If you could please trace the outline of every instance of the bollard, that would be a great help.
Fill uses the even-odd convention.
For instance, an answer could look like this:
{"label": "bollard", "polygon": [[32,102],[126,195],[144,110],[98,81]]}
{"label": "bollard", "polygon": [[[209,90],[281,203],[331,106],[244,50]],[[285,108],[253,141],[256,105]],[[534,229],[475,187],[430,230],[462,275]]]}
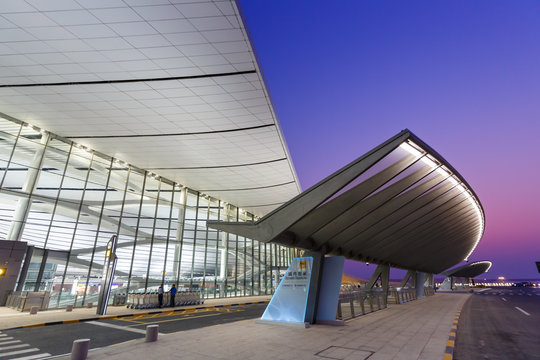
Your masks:
{"label": "bollard", "polygon": [[159,329],[159,325],[148,325],[146,328],[146,337],[145,341],[148,342],[152,342],[157,341]]}
{"label": "bollard", "polygon": [[39,307],[37,306],[32,306],[30,310],[30,315],[32,315],[37,314],[37,313],[39,309]]}
{"label": "bollard", "polygon": [[73,305],[67,305],[66,308],[66,312],[71,312],[73,309]]}
{"label": "bollard", "polygon": [[79,339],[74,341],[73,342],[71,356],[71,360],[86,360],[88,352],[90,339]]}
{"label": "bollard", "polygon": [[93,303],[92,302],[88,302],[87,304],[87,308],[92,308],[93,307]]}

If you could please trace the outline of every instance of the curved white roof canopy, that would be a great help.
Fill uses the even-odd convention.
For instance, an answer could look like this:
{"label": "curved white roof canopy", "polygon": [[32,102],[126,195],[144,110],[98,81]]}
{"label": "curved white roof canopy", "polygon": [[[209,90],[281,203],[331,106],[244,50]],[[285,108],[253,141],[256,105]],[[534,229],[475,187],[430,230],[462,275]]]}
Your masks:
{"label": "curved white roof canopy", "polygon": [[484,232],[484,213],[478,198],[468,184],[455,169],[431,148],[408,130],[405,130],[336,172],[264,217],[255,223],[229,223],[209,221],[208,226],[262,241],[271,242],[338,255],[343,255],[347,258],[434,273],[438,273],[468,258],[479,242]]}
{"label": "curved white roof canopy", "polygon": [[448,276],[473,278],[482,274],[486,272],[490,269],[492,265],[492,261],[478,261],[445,271],[440,274]]}
{"label": "curved white roof canopy", "polygon": [[299,184],[251,43],[237,3],[233,1],[201,1],[186,3],[180,1],[130,0],[97,1],[93,0],[2,1],[0,19],[0,116],[15,118],[73,140],[81,144],[241,207],[257,215],[263,215],[299,193]]}

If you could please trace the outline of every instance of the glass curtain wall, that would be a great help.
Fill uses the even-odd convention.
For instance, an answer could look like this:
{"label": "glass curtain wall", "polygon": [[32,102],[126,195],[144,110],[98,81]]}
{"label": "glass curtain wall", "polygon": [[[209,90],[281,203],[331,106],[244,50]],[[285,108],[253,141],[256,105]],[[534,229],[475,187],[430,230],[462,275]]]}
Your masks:
{"label": "glass curtain wall", "polygon": [[30,269],[43,267],[42,260],[46,256],[45,270],[39,279],[31,270],[25,280],[21,278],[19,288],[25,291],[51,291],[50,307],[61,307],[75,302],[78,306],[97,301],[103,267],[106,245],[111,236],[118,234],[117,264],[112,292],[146,291],[154,290],[163,282],[167,291],[174,282],[181,291],[200,291],[204,298],[260,295],[273,293],[277,285],[273,270],[287,266],[297,251],[272,244],[268,244],[207,228],[206,220],[253,221],[253,215],[235,206],[203,194],[111,157],[91,150],[55,135],[23,123],[0,118],[0,239],[25,241],[37,250],[32,257]]}

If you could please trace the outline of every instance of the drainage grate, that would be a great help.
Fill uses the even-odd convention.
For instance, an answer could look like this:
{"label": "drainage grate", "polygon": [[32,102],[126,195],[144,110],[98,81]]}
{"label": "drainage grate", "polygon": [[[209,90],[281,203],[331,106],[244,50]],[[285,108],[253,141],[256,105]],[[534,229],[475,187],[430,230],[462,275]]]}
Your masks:
{"label": "drainage grate", "polygon": [[331,346],[327,348],[315,354],[315,355],[323,358],[339,360],[347,359],[364,360],[369,358],[374,352],[362,350],[337,346]]}

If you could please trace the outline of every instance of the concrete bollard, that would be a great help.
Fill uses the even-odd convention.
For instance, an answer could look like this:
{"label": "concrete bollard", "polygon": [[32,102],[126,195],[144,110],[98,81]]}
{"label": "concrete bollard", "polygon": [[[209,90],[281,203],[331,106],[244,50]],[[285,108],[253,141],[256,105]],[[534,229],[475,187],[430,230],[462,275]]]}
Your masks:
{"label": "concrete bollard", "polygon": [[66,312],[72,312],[73,308],[73,305],[67,305],[66,310]]}
{"label": "concrete bollard", "polygon": [[30,315],[32,315],[37,314],[37,313],[39,309],[39,307],[37,306],[32,306],[30,310]]}
{"label": "concrete bollard", "polygon": [[146,328],[146,342],[152,342],[157,341],[159,329],[159,325],[148,325]]}
{"label": "concrete bollard", "polygon": [[93,307],[93,303],[92,302],[88,302],[87,304],[87,308],[92,308]]}
{"label": "concrete bollard", "polygon": [[74,341],[73,342],[71,356],[71,360],[86,360],[87,358],[88,351],[89,347],[90,339],[79,339]]}

